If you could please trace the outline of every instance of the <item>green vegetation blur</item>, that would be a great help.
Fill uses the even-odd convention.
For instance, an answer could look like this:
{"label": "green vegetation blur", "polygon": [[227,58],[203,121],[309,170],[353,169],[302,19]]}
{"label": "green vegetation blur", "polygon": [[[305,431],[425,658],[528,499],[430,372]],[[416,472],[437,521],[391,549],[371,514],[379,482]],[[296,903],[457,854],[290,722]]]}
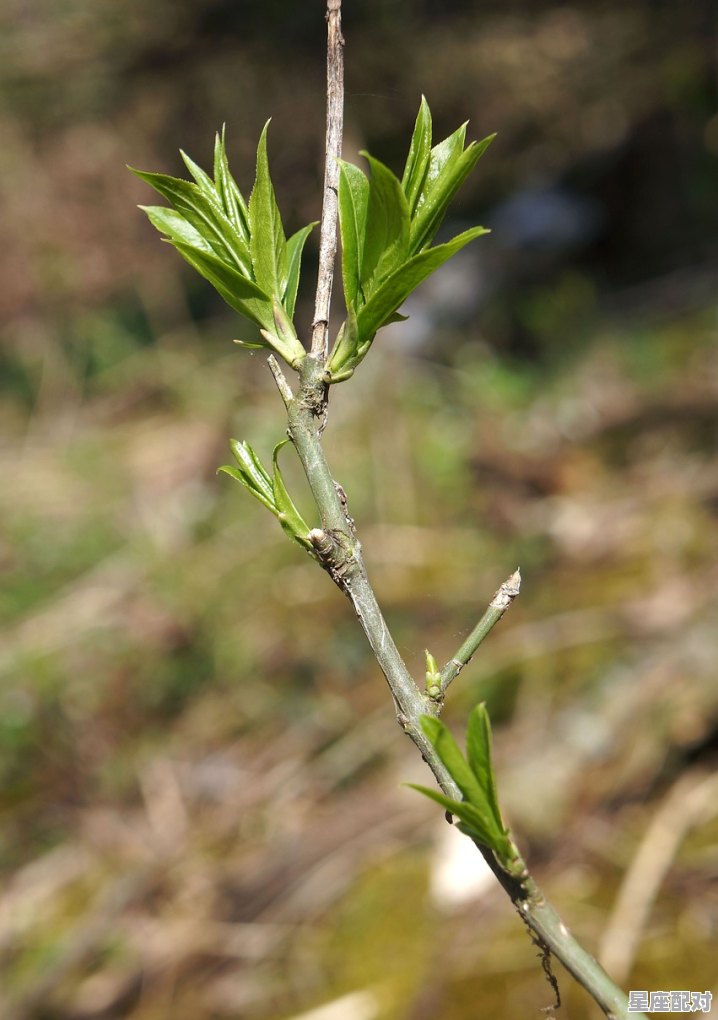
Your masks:
{"label": "green vegetation blur", "polygon": [[[249,190],[259,130],[271,115],[269,161],[288,231],[319,217],[323,150],[325,29],[322,3],[154,0],[6,0],[0,11],[0,307],[4,338],[0,353],[0,960],[2,1020],[412,1020],[534,1016],[553,999],[530,940],[500,889],[480,881],[477,855],[466,867],[439,810],[400,784],[428,779],[393,720],[390,699],[347,602],[260,506],[215,469],[226,461],[229,436],[249,441],[266,460],[284,432],[283,409],[262,356],[237,349],[238,319],[154,232],[136,206],[154,199],[124,164],[183,175],[178,148],[209,165],[214,132],[226,122],[229,159],[241,188]],[[493,229],[407,304],[410,322],[385,329],[352,380],[333,389],[325,450],[351,502],[374,583],[403,656],[421,679],[426,646],[443,663],[473,626],[499,584],[520,564],[525,582],[519,599],[451,689],[445,719],[459,734],[473,703],[486,699],[494,722],[497,776],[511,822],[533,870],[564,918],[628,988],[716,990],[718,796],[712,776],[718,745],[718,531],[716,284],[718,277],[718,78],[715,7],[710,1],[618,3],[346,0],[346,159],[365,148],[400,172],[421,93],[429,98],[439,138],[468,117],[470,139],[499,134],[458,201],[454,227],[480,222]],[[307,246],[297,324],[308,335],[317,238]],[[594,1005],[561,972],[557,975],[573,1020],[597,1016]],[[300,472],[288,449],[282,464],[306,520],[316,521]]]}

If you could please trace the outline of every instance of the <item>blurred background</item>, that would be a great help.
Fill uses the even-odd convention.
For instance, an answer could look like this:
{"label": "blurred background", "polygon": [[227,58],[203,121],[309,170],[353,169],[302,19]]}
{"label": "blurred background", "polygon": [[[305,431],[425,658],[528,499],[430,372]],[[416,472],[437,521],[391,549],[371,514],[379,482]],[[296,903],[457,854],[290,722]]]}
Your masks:
{"label": "blurred background", "polygon": [[[286,226],[291,231],[320,215],[324,114],[324,4],[277,0],[5,0],[0,9],[1,398],[0,589],[0,1014],[4,1020],[291,1020],[410,1020],[534,1016],[553,1000],[533,946],[506,899],[432,805],[400,784],[427,778],[393,719],[390,700],[347,602],[265,511],[215,468],[227,460],[227,437],[249,440],[265,458],[283,434],[283,413],[264,360],[234,347],[239,321],[157,236],[136,206],[155,198],[124,164],[185,176],[177,148],[209,166],[214,131],[226,121],[229,158],[245,195],[251,188],[256,138],[271,115],[270,162]],[[451,231],[479,222],[494,228],[416,294],[406,326],[384,330],[354,379],[333,391],[325,446],[360,528],[372,577],[401,651],[415,675],[423,674],[423,648],[448,659],[505,577],[521,564],[523,593],[451,690],[445,717],[459,735],[471,705],[485,698],[493,715],[499,788],[533,871],[565,919],[627,988],[717,990],[718,786],[712,776],[718,745],[718,531],[716,284],[718,277],[718,51],[713,0],[613,2],[346,0],[346,158],[366,147],[400,173],[421,93],[428,95],[438,140],[468,117],[470,139],[499,132],[456,204]],[[582,1020],[600,1012],[557,966],[567,1017]],[[316,236],[307,252],[297,319],[305,331],[312,315]],[[301,476],[286,452],[284,466],[308,518],[314,520]]]}

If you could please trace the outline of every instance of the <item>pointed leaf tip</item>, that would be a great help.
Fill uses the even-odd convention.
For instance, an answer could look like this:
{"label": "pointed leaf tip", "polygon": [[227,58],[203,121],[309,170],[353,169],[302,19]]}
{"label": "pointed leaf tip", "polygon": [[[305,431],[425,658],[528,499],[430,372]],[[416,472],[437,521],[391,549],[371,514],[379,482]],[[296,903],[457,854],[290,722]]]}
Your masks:
{"label": "pointed leaf tip", "polygon": [[258,285],[268,293],[279,298],[283,297],[287,284],[287,243],[269,169],[267,150],[267,132],[270,120],[264,126],[257,147],[256,176],[249,202],[250,250],[254,275]]}

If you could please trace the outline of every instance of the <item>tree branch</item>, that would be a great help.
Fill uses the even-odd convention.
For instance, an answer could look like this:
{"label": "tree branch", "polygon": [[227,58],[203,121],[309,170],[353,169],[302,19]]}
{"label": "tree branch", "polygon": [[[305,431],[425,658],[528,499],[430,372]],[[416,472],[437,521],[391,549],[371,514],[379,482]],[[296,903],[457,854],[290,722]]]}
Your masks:
{"label": "tree branch", "polygon": [[311,355],[324,363],[328,354],[328,338],[329,316],[337,242],[339,160],[341,156],[343,129],[343,103],[344,93],[343,74],[344,40],[341,30],[341,0],[327,0],[328,41],[327,46],[327,108],[324,189],[320,233],[319,264],[311,347]]}
{"label": "tree branch", "polygon": [[[367,575],[358,538],[349,522],[346,499],[342,500],[324,455],[315,408],[317,396],[321,388],[321,365],[308,357],[302,367],[300,394],[288,404],[289,434],[297,450],[319,511],[323,528],[312,531],[310,538],[319,559],[337,585],[350,600],[392,694],[398,722],[420,751],[443,792],[452,799],[461,800],[462,794],[424,733],[420,721],[422,715],[437,715],[441,707],[418,688],[401,657],[390,633]],[[477,842],[477,847],[527,925],[594,999],[610,1020],[647,1020],[643,1014],[629,1011],[626,997],[594,958],[577,942],[531,877],[517,849],[510,874],[503,869],[489,849]],[[499,588],[485,615],[457,654],[468,659],[488,631],[508,607],[517,593],[520,579],[514,574]]]}
{"label": "tree branch", "polygon": [[[359,542],[343,490],[333,479],[320,442],[327,396],[323,372],[328,349],[328,320],[336,250],[338,162],[341,151],[343,89],[343,39],[341,33],[341,0],[327,0],[328,39],[327,82],[328,109],[324,193],[320,242],[320,263],[311,351],[300,367],[300,391],[294,397],[278,366],[270,364],[287,410],[288,431],[302,464],[319,511],[322,527],[312,530],[308,536],[317,557],[342,592],[349,598],[391,691],[399,724],[418,748],[445,795],[459,801],[463,796],[421,727],[422,715],[439,715],[442,701],[430,698],[415,684],[392,638],[367,575]],[[513,840],[510,870],[504,870],[488,847],[475,843],[544,952],[544,968],[553,984],[547,952],[553,953],[602,1008],[609,1020],[647,1020],[642,1014],[628,1012],[628,1000],[593,957],[575,940],[532,878]],[[521,584],[518,570],[497,591],[481,621],[441,673],[442,694],[517,595]]]}

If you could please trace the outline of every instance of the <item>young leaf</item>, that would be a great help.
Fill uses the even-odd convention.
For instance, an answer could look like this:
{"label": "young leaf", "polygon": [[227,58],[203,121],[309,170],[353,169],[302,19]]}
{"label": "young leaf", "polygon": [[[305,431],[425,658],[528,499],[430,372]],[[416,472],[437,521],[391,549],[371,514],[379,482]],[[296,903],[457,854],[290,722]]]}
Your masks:
{"label": "young leaf", "polygon": [[353,305],[349,304],[347,312],[347,318],[340,328],[328,362],[327,367],[331,375],[335,376],[347,370],[352,372],[356,362],[358,335],[357,317]]}
{"label": "young leaf", "polygon": [[132,171],[166,198],[174,208],[179,213],[198,231],[217,256],[229,265],[234,266],[247,277],[251,278],[252,274],[249,250],[230,222],[218,206],[203,193],[197,185],[168,175],[134,170]]}
{"label": "young leaf", "polygon": [[421,726],[437,753],[461,791],[466,801],[475,805],[483,801],[483,794],[480,786],[449,729],[438,719],[433,716],[423,715],[421,719]]}
{"label": "young leaf", "polygon": [[260,333],[267,341],[292,367],[296,367],[306,356],[306,352],[298,338],[293,324],[287,313],[275,296],[272,300],[273,330],[260,329]]}
{"label": "young leaf", "polygon": [[249,202],[250,250],[254,275],[259,286],[268,293],[280,299],[284,293],[287,285],[287,245],[280,215],[269,171],[267,152],[267,141],[268,121],[265,125],[260,137],[257,150],[256,178]]}
{"label": "young leaf", "polygon": [[338,194],[339,219],[342,248],[342,275],[346,305],[357,307],[364,303],[364,297],[361,287],[361,270],[369,191],[369,181],[361,169],[349,163],[340,160],[340,170]]}
{"label": "young leaf", "polygon": [[208,199],[221,208],[221,202],[214,183],[211,179],[184,151],[180,149],[180,155],[187,168],[194,179],[198,188]]}
{"label": "young leaf", "polygon": [[450,241],[434,247],[413,256],[384,280],[358,314],[359,341],[369,340],[383,324],[384,325],[403,303],[410,293],[427,277],[444,263],[448,259],[471,241],[488,232],[484,227],[475,227],[458,235]]}
{"label": "young leaf", "polygon": [[398,179],[386,166],[365,152],[361,152],[370,164],[371,174],[360,274],[360,284],[367,299],[372,291],[383,278],[401,265],[408,255],[410,218],[407,201]]}
{"label": "young leaf", "polygon": [[251,341],[240,339],[234,339],[233,342],[244,349],[253,350],[262,350],[270,348],[271,350],[271,344],[262,339],[261,341]]}
{"label": "young leaf", "polygon": [[254,486],[249,481],[244,473],[239,469],[230,465],[222,465],[217,470],[217,474],[224,473],[242,484],[247,491],[271,511],[275,512],[273,506],[267,502]]}
{"label": "young leaf", "polygon": [[427,171],[424,183],[422,187],[419,203],[420,207],[424,204],[436,186],[436,184],[442,173],[456,161],[464,151],[467,122],[462,124],[450,135],[431,149]]}
{"label": "young leaf", "polygon": [[443,221],[448,206],[463,182],[473,169],[495,136],[491,135],[480,142],[472,142],[465,151],[461,151],[465,129],[465,125],[432,151],[425,182],[411,226],[410,247],[412,252],[422,251],[431,243]]}
{"label": "young leaf", "polygon": [[504,833],[497,829],[491,815],[472,803],[454,800],[435,790],[416,784],[406,784],[439,804],[452,814],[459,818],[462,823],[460,827],[463,832],[493,850],[501,857],[505,855],[508,845],[508,840]]}
{"label": "young leaf", "polygon": [[166,235],[173,242],[177,241],[213,254],[212,249],[199,232],[179,213],[172,209],[156,206],[138,206],[144,211],[155,228],[160,232]]}
{"label": "young leaf", "polygon": [[425,674],[426,692],[429,697],[437,699],[441,696],[441,676],[438,665],[434,656],[426,649],[425,654],[426,670]]}
{"label": "young leaf", "polygon": [[310,530],[291,498],[287,490],[278,465],[278,454],[281,448],[288,443],[289,439],[283,439],[275,448],[273,454],[273,495],[278,514],[278,518],[284,530],[300,544],[306,548],[311,549],[311,544],[307,538]]}
{"label": "young leaf", "polygon": [[225,137],[225,129],[223,125],[222,134],[217,133],[215,137],[214,162],[215,187],[219,196],[226,215],[248,247],[249,245],[249,235],[248,212],[246,204],[240,191],[230,172],[226,154]]}
{"label": "young leaf", "polygon": [[413,217],[423,185],[429,163],[432,137],[432,122],[430,110],[426,98],[422,95],[420,106],[401,183],[408,202],[410,213]]}
{"label": "young leaf", "polygon": [[251,445],[245,441],[241,442],[231,438],[230,447],[242,473],[245,477],[248,485],[268,508],[276,514],[277,510],[275,503],[272,480]]}
{"label": "young leaf", "polygon": [[302,253],[306,241],[313,228],[318,224],[314,222],[302,228],[290,237],[287,242],[287,283],[282,298],[282,303],[289,318],[293,319],[300,275]]}
{"label": "young leaf", "polygon": [[472,771],[484,792],[489,806],[499,827],[504,828],[499,807],[494,772],[491,759],[491,730],[489,717],[484,703],[482,703],[475,706],[470,715],[467,730],[467,758]]}
{"label": "young leaf", "polygon": [[172,241],[175,247],[190,265],[214,286],[223,298],[231,307],[254,323],[273,332],[274,324],[271,298],[255,284],[216,256],[178,241]]}

